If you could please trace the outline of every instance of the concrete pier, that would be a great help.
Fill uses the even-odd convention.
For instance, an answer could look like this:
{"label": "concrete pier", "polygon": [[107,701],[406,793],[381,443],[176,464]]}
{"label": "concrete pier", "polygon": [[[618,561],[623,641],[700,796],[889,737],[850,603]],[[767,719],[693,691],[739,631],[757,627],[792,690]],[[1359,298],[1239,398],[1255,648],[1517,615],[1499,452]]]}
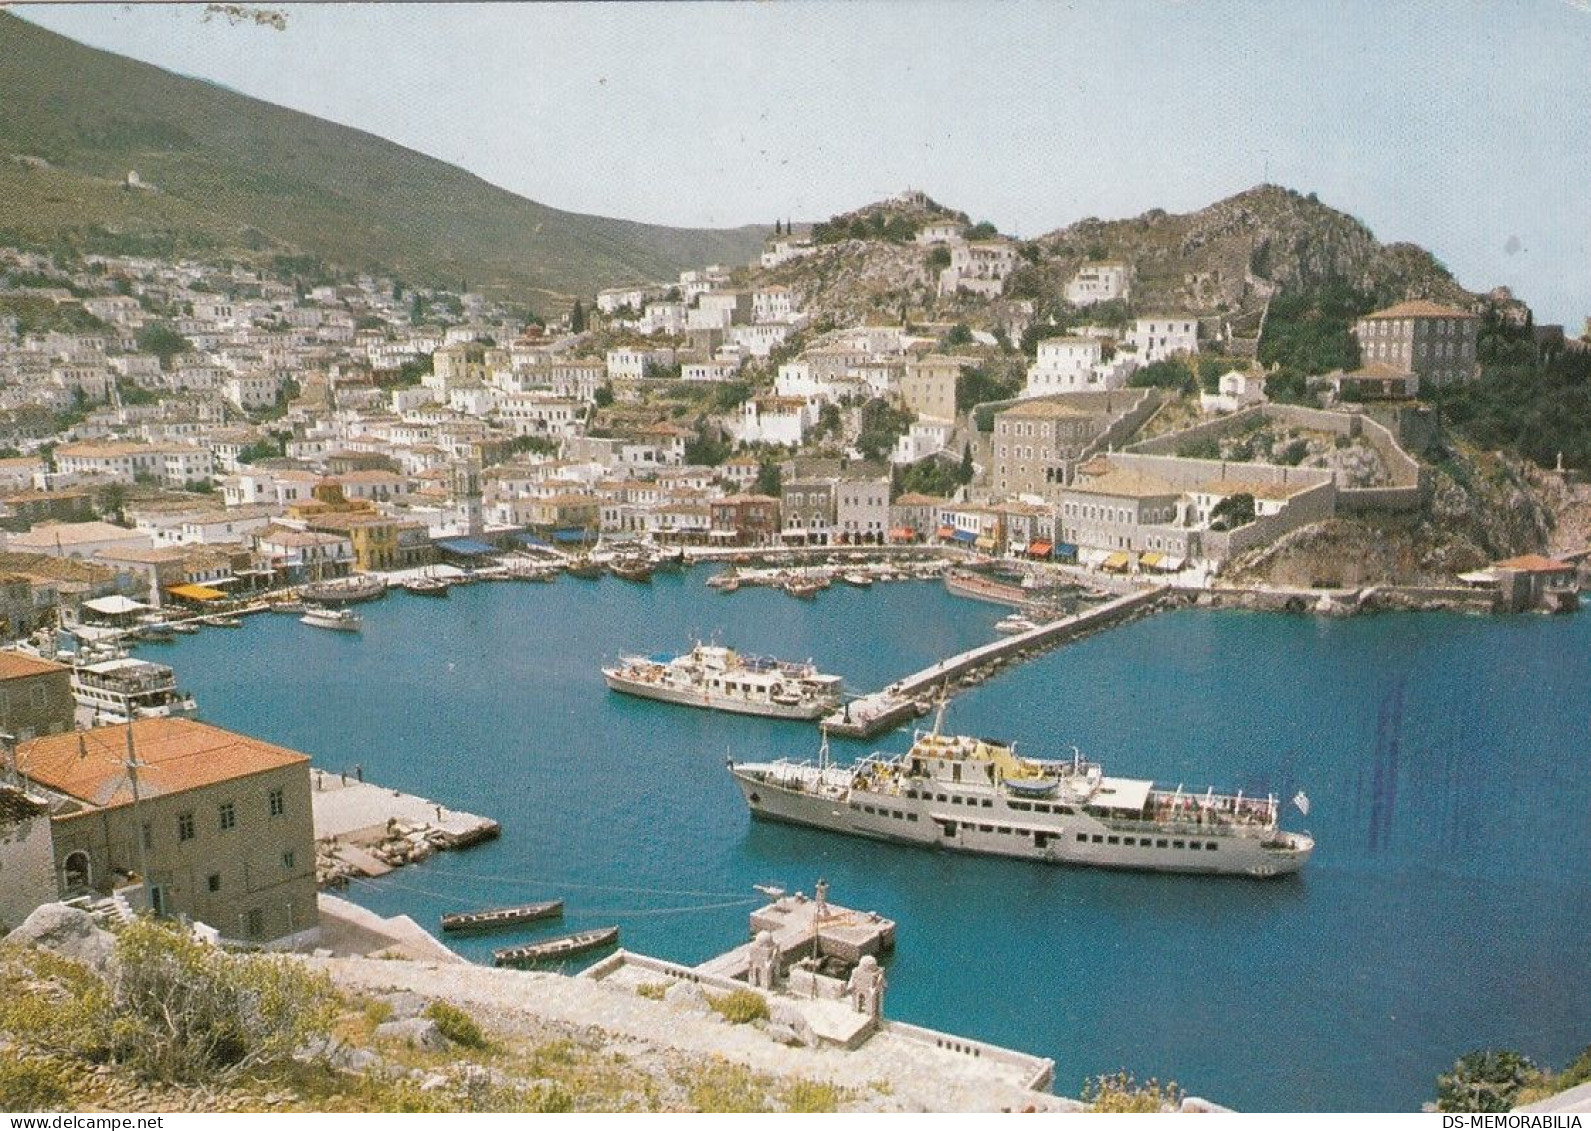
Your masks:
{"label": "concrete pier", "polygon": [[438,850],[463,848],[499,836],[501,827],[494,820],[443,806],[436,802],[359,779],[358,774],[334,773],[319,769],[312,770],[313,821],[324,882],[339,882],[335,877],[351,875],[381,876],[399,864],[422,860]]}
{"label": "concrete pier", "polygon": [[1128,593],[1086,610],[962,652],[901,679],[884,690],[853,700],[847,707],[822,719],[820,724],[831,733],[847,737],[869,737],[890,728],[918,713],[916,699],[955,685],[981,681],[980,669],[1015,659],[1019,659],[1125,619],[1158,605],[1172,590],[1161,586]]}

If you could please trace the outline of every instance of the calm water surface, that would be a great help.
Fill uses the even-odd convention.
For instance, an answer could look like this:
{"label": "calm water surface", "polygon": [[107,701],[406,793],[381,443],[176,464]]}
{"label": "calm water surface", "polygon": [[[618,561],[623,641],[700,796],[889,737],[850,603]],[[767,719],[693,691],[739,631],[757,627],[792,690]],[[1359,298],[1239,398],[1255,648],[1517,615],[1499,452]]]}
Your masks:
{"label": "calm water surface", "polygon": [[[814,755],[815,728],[646,703],[606,692],[597,667],[622,651],[678,650],[697,636],[822,665],[866,691],[987,638],[1004,610],[948,597],[936,583],[834,588],[805,603],[765,589],[719,596],[697,571],[642,587],[617,582],[477,585],[440,600],[397,595],[364,607],[361,636],[311,629],[284,615],[254,616],[243,630],[212,630],[143,653],[173,664],[207,720],[306,751],[329,771],[362,764],[367,778],[500,820],[501,840],[350,888],[359,903],[431,924],[441,911],[562,895],[569,903],[563,930],[616,921],[627,948],[693,964],[742,941],[757,882],[807,889],[826,876],[838,902],[898,919],[889,1014],[1054,1057],[1059,1091],[1074,1092],[1085,1076],[1127,1067],[1243,1109],[1411,1109],[1434,1094],[1434,1076],[1469,1048],[1504,1045],[1560,1065],[1591,1040],[1591,783],[1586,756],[1591,717],[1591,617],[1487,619],[1412,614],[1337,621],[1189,610],[1156,616],[1049,654],[956,698],[947,726],[1064,754],[1075,744],[1115,774],[1313,800],[1308,818],[1289,810],[1289,825],[1315,834],[1318,852],[1303,877],[1274,883],[1076,870],[897,847],[749,820],[723,759]],[[490,939],[462,944],[469,957],[489,960]],[[904,750],[903,731],[873,745]],[[871,748],[835,743],[840,758]]]}

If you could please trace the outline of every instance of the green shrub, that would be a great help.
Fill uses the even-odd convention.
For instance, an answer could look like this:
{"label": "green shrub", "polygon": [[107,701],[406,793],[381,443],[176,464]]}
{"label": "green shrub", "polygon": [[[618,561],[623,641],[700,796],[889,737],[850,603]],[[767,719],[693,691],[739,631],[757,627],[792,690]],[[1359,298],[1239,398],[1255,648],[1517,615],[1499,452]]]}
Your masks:
{"label": "green shrub", "polygon": [[759,1113],[768,1111],[765,1083],[744,1066],[723,1061],[718,1061],[706,1069],[693,1073],[687,1083],[688,1104],[692,1110],[707,1113]]}
{"label": "green shrub", "polygon": [[759,1020],[767,1020],[770,1015],[766,1000],[760,994],[748,989],[738,989],[724,995],[709,995],[707,1000],[712,1009],[733,1024],[746,1024]]}
{"label": "green shrub", "polygon": [[488,1042],[480,1026],[466,1011],[446,1001],[434,1001],[425,1008],[423,1015],[435,1022],[440,1032],[451,1041],[466,1048],[481,1049],[487,1047]]}
{"label": "green shrub", "polygon": [[197,939],[178,926],[144,918],[123,928],[116,945],[117,972],[110,997],[114,1056],[147,1079],[171,1082],[211,1082],[287,1059],[310,1038],[330,1031],[335,999],[328,981],[284,956],[230,954]]}
{"label": "green shrub", "polygon": [[1103,1113],[1154,1113],[1178,1109],[1184,1096],[1181,1090],[1173,1081],[1162,1085],[1154,1077],[1141,1085],[1130,1073],[1120,1071],[1113,1074],[1102,1075],[1084,1081],[1081,1097],[1091,1111]]}
{"label": "green shrub", "polygon": [[785,1090],[781,1098],[785,1109],[793,1113],[830,1113],[836,1111],[843,1095],[840,1089],[829,1083],[802,1079],[794,1082]]}
{"label": "green shrub", "polygon": [[651,1000],[660,1001],[664,999],[667,988],[665,983],[654,982],[641,984],[635,988],[638,995]]}
{"label": "green shrub", "polygon": [[16,1059],[13,1053],[0,1059],[0,1111],[19,1112],[54,1111],[69,1107],[72,1100],[71,1075],[64,1066],[51,1061]]}
{"label": "green shrub", "polygon": [[1442,1112],[1501,1113],[1511,1110],[1521,1090],[1540,1079],[1540,1071],[1529,1058],[1511,1050],[1477,1050],[1460,1058],[1449,1072],[1438,1077],[1437,1109]]}

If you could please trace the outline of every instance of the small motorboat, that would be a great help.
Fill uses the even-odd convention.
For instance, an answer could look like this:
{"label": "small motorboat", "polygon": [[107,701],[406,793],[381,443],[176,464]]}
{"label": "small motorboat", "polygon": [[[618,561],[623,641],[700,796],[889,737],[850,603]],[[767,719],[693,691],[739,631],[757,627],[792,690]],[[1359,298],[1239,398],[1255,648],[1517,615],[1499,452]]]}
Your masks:
{"label": "small motorboat", "polygon": [[870,576],[866,574],[857,572],[850,572],[842,575],[842,580],[846,583],[853,586],[863,588],[871,587],[874,583],[874,579]]}
{"label": "small motorboat", "polygon": [[231,628],[242,627],[243,623],[241,618],[217,614],[201,618],[201,623],[210,626]]}
{"label": "small motorboat", "polygon": [[816,581],[802,578],[791,578],[784,583],[783,587],[786,593],[802,599],[812,599],[824,586]]}
{"label": "small motorboat", "polygon": [[362,617],[351,609],[341,608],[310,608],[300,619],[301,623],[315,627],[348,632],[359,632],[362,628]]}
{"label": "small motorboat", "polygon": [[1031,631],[1039,626],[1037,622],[1019,614],[1012,614],[996,623],[995,628],[997,632],[1007,635],[1014,635]]}
{"label": "small motorboat", "polygon": [[441,931],[451,933],[481,932],[499,929],[523,923],[561,917],[564,906],[563,900],[553,900],[527,904],[469,912],[444,913],[440,918]]}
{"label": "small motorboat", "polygon": [[447,597],[451,584],[445,579],[429,576],[412,578],[402,583],[402,588],[411,595],[434,597]]}
{"label": "small motorboat", "polygon": [[617,925],[577,932],[522,946],[495,950],[493,963],[498,966],[526,966],[559,959],[601,948],[617,941],[619,933]]}

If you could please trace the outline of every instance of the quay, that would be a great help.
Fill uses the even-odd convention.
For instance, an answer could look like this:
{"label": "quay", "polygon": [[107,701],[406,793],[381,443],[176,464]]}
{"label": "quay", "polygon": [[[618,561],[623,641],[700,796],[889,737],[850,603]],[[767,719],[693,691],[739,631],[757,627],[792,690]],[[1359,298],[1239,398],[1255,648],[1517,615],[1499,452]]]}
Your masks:
{"label": "quay", "polygon": [[1093,607],[959,653],[901,679],[883,690],[862,696],[819,721],[826,731],[844,737],[866,738],[881,733],[922,712],[918,699],[937,690],[981,681],[986,670],[1014,659],[1020,659],[1155,608],[1172,592],[1169,587],[1159,586],[1128,593]]}
{"label": "quay", "polygon": [[322,886],[343,884],[349,876],[379,877],[404,864],[421,862],[437,851],[465,848],[500,836],[500,825],[494,820],[443,806],[436,802],[362,780],[361,774],[335,773],[318,768],[313,771],[311,799],[317,848],[317,877]]}

